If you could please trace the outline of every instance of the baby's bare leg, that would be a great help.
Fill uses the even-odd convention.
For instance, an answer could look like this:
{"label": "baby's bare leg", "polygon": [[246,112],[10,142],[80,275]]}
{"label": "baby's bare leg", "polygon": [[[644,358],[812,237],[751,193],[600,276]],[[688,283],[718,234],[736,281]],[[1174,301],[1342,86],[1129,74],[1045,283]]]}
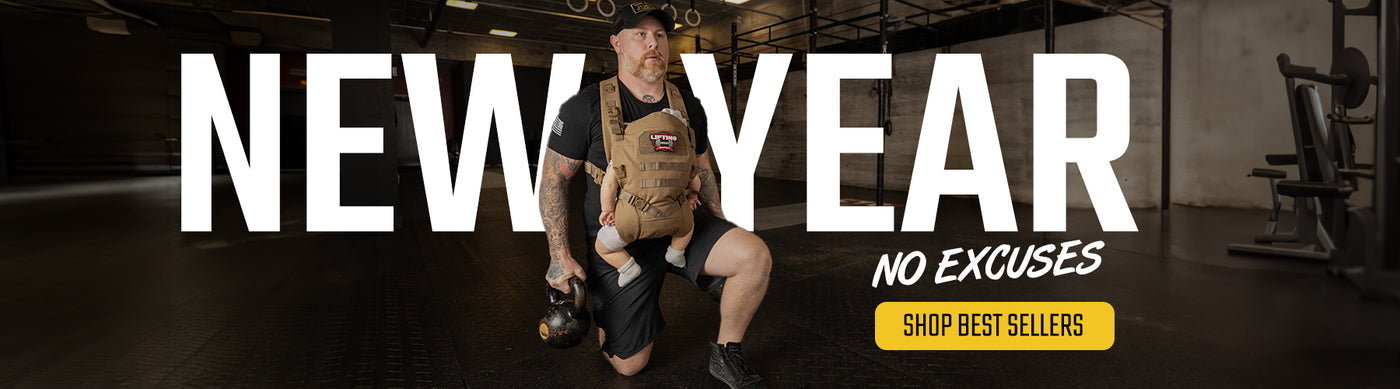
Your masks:
{"label": "baby's bare leg", "polygon": [[694,226],[692,225],[691,229],[687,231],[684,235],[678,235],[672,236],[672,239],[670,247],[678,251],[683,251],[687,248],[690,241],[692,237],[694,230]]}
{"label": "baby's bare leg", "polygon": [[608,263],[614,267],[620,269],[625,265],[629,258],[628,253],[624,250],[614,250],[610,249],[599,240],[595,242],[595,247],[600,256]]}
{"label": "baby's bare leg", "polygon": [[626,243],[621,240],[615,226],[608,225],[601,228],[595,242],[595,249],[604,260],[618,270],[618,286],[622,287],[628,284],[640,274],[640,268],[632,257],[625,250]]}

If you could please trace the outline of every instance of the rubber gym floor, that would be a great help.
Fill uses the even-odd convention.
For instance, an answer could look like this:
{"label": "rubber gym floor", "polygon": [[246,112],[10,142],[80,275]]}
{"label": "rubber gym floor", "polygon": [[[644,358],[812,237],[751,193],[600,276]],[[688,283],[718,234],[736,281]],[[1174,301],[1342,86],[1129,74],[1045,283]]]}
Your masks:
{"label": "rubber gym floor", "polygon": [[[30,179],[0,189],[0,317],[0,387],[709,387],[707,345],[718,331],[718,304],[679,277],[669,276],[661,300],[668,327],[658,338],[650,365],[636,377],[617,376],[600,356],[596,336],[569,350],[548,349],[537,337],[536,323],[544,309],[546,243],[542,233],[511,233],[499,173],[488,172],[476,233],[431,233],[417,169],[404,170],[394,233],[305,233],[305,177],[289,173],[282,183],[283,233],[248,233],[229,178],[216,179],[213,233],[180,233],[179,177],[104,178],[77,182]],[[1147,209],[1133,211],[1140,233],[1101,233],[1092,210],[1070,210],[1070,233],[984,233],[975,201],[945,198],[934,233],[807,233],[801,214],[805,183],[758,179],[756,199],[759,232],[774,254],[770,288],[744,342],[747,361],[775,387],[1139,387],[1394,387],[1400,384],[1400,303],[1362,297],[1347,281],[1327,275],[1325,262],[1226,255],[1227,243],[1247,240],[1262,228],[1265,211],[1174,207],[1168,213]],[[873,311],[883,301],[1108,301],[1116,310],[1116,343],[1107,351],[894,352],[877,349],[873,337]],[[1103,266],[1089,275],[953,283],[871,288],[870,283],[880,254],[917,250],[935,252],[954,247],[1053,243],[1104,239]],[[1030,206],[1017,204],[1018,225],[1030,227]],[[845,197],[873,199],[872,191],[847,188]],[[575,252],[582,252],[581,232],[574,232]],[[890,201],[903,204],[903,193],[890,193]]]}

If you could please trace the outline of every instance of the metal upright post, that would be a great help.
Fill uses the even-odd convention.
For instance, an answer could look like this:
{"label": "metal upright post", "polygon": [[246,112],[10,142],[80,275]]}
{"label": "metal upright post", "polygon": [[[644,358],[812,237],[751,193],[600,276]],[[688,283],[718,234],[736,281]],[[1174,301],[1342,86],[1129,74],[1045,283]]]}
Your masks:
{"label": "metal upright post", "polygon": [[1053,12],[1055,0],[1044,0],[1044,21],[1045,51],[1047,53],[1055,53],[1054,44],[1055,40],[1054,33],[1054,12]]}
{"label": "metal upright post", "polygon": [[[1332,40],[1331,59],[1335,62],[1342,54],[1346,46],[1345,39],[1345,19],[1348,10],[1345,4],[1339,0],[1329,0],[1332,4]],[[1344,87],[1334,87],[1334,94],[1338,89]],[[1334,101],[1340,101],[1340,99],[1334,99]]]}
{"label": "metal upright post", "polygon": [[[882,79],[877,82],[877,95],[878,123],[883,128],[884,136],[889,137],[891,130],[888,116],[889,106],[890,79]],[[881,54],[888,54],[889,33],[888,29],[889,15],[889,0],[880,0],[880,24],[879,47]],[[883,151],[877,155],[876,190],[876,205],[884,205],[884,187],[885,155]]]}
{"label": "metal upright post", "polygon": [[5,81],[5,75],[3,63],[4,55],[3,43],[4,39],[3,34],[0,32],[0,179],[9,177],[8,150],[8,134],[6,126],[7,102],[8,91]]}
{"label": "metal upright post", "polygon": [[815,4],[816,0],[809,0],[810,10],[809,9],[808,20],[809,27],[808,34],[808,54],[815,53],[817,48],[818,24],[819,19],[816,5]]}
{"label": "metal upright post", "polygon": [[740,66],[738,47],[738,40],[737,21],[731,23],[730,66],[731,64],[730,109],[731,123],[738,123],[738,107],[737,102],[738,98],[739,78],[739,64]]}
{"label": "metal upright post", "polygon": [[[1345,32],[1346,18],[1348,10],[1344,2],[1339,0],[1331,1],[1333,6],[1332,23],[1332,35],[1331,66],[1335,67],[1344,52],[1346,45]],[[1346,85],[1332,85],[1331,90],[1331,104],[1326,109],[1337,117],[1347,117],[1345,102]],[[1334,129],[1349,125],[1338,120],[1328,120],[1329,127]],[[1353,169],[1355,160],[1345,161],[1340,161],[1339,167],[1347,169]],[[1344,205],[1341,211],[1345,212]]]}
{"label": "metal upright post", "polygon": [[1171,108],[1172,28],[1172,11],[1169,7],[1163,10],[1162,59],[1162,101],[1161,124],[1161,199],[1160,210],[1165,211],[1170,208],[1171,200],[1170,192],[1171,176]]}
{"label": "metal upright post", "polygon": [[1376,183],[1374,187],[1374,207],[1377,214],[1376,221],[1377,230],[1373,237],[1378,246],[1376,263],[1367,265],[1370,270],[1381,272],[1381,279],[1394,282],[1400,275],[1400,229],[1395,224],[1400,221],[1400,51],[1396,50],[1400,42],[1400,9],[1394,1],[1381,1],[1377,17],[1378,37],[1378,87],[1375,164]]}

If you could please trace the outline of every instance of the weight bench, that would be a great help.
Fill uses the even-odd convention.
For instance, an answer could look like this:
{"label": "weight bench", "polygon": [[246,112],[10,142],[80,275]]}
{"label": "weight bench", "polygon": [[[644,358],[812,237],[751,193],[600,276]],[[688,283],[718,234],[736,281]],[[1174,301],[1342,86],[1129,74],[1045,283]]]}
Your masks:
{"label": "weight bench", "polygon": [[[1287,173],[1279,169],[1255,168],[1249,176],[1269,178],[1273,207],[1263,234],[1255,236],[1253,244],[1231,244],[1228,249],[1230,253],[1248,253],[1320,260],[1331,260],[1337,248],[1327,224],[1331,218],[1329,212],[1345,211],[1345,201],[1356,189],[1355,182],[1337,168],[1332,152],[1340,139],[1329,133],[1326,115],[1315,85],[1307,84],[1293,88],[1293,80],[1289,76],[1290,98],[1290,110],[1293,114],[1295,154],[1267,154],[1265,160],[1272,166],[1298,165],[1299,180],[1287,180]],[[1295,223],[1292,231],[1282,234],[1277,233],[1282,196],[1294,198]],[[1285,247],[1274,243],[1297,243],[1302,247]]]}

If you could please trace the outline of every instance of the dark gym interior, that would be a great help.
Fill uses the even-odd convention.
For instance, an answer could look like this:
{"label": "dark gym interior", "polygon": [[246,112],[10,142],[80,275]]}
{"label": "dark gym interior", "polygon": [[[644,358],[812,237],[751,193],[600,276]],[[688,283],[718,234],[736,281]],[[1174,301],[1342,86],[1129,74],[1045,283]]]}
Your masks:
{"label": "dark gym interior", "polygon": [[[770,387],[1392,387],[1400,385],[1400,71],[1400,6],[1389,0],[803,0],[654,0],[679,16],[669,39],[669,81],[690,89],[680,54],[713,54],[735,126],[742,119],[760,54],[794,53],[754,176],[754,232],[772,252],[768,291],[744,338],[744,357]],[[721,322],[717,297],[669,275],[659,299],[666,322],[647,367],[635,376],[620,376],[602,356],[596,335],[569,349],[552,349],[538,339],[549,254],[544,232],[513,232],[499,139],[490,136],[473,232],[433,232],[399,53],[436,53],[448,155],[456,172],[477,53],[511,53],[529,167],[536,168],[554,53],[586,54],[581,87],[618,73],[617,57],[609,47],[609,0],[374,0],[357,2],[234,0],[0,0],[0,314],[0,387],[709,387],[708,354]],[[981,54],[1019,231],[985,232],[978,197],[944,196],[931,232],[808,232],[806,53],[886,53],[893,56],[892,80],[843,80],[840,90],[842,127],[885,127],[884,154],[845,154],[839,159],[842,203],[893,207],[896,223],[904,217],[933,65],[939,54]],[[1031,55],[1041,53],[1109,53],[1122,60],[1130,73],[1130,144],[1112,166],[1138,231],[1105,232],[1077,168],[1069,167],[1066,232],[1033,232]],[[277,232],[251,232],[219,142],[213,146],[211,231],[182,233],[181,54],[212,54],[243,140],[250,139],[250,54],[279,53],[280,224]],[[875,344],[875,307],[897,301],[1092,301],[1112,304],[1116,334],[1111,348],[1100,351],[887,351]],[[393,232],[307,232],[307,54],[393,53],[393,80],[346,81],[341,89],[342,125],[384,128],[384,153],[342,157],[342,205],[393,205]],[[932,283],[937,252],[947,249],[1054,244],[1103,240],[1102,265],[1089,275]],[[914,250],[930,254],[930,275],[915,285],[870,286],[881,256]],[[1093,82],[1075,81],[1067,86],[1069,136],[1093,137],[1097,114]],[[955,116],[947,161],[949,169],[973,168],[961,109]],[[585,253],[582,223],[574,222],[570,239],[574,253]],[[575,179],[572,197],[583,198],[582,180]]]}

